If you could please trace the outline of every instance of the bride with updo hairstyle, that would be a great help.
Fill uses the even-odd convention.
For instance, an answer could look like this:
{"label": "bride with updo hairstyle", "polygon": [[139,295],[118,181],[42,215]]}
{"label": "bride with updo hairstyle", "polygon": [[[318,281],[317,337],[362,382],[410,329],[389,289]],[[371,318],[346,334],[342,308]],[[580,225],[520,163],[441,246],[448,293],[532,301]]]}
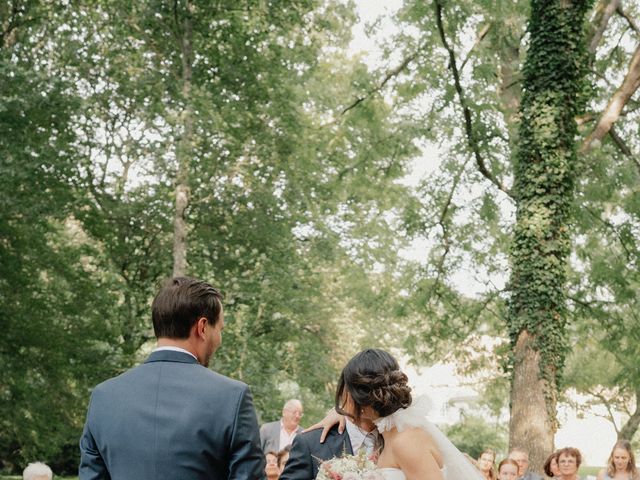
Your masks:
{"label": "bride with updo hairstyle", "polygon": [[[383,438],[383,447],[377,459],[378,471],[385,480],[483,480],[482,475],[457,449],[439,429],[426,418],[431,403],[424,397],[413,398],[408,383],[408,378],[392,355],[381,349],[367,349],[356,354],[345,366],[339,378],[335,400],[336,413],[350,417],[356,425],[373,421]],[[327,427],[329,423],[334,424],[336,419],[329,416],[321,426]]]}
{"label": "bride with updo hairstyle", "polygon": [[[340,376],[336,392],[335,405],[336,411],[341,414],[352,418],[356,424],[360,422],[365,407],[370,407],[380,417],[385,417],[391,415],[401,408],[408,408],[412,403],[411,389],[408,385],[408,377],[402,372],[395,358],[385,351],[376,349],[368,349],[357,354],[345,366]],[[349,398],[351,405],[350,410],[345,410],[345,402]]]}

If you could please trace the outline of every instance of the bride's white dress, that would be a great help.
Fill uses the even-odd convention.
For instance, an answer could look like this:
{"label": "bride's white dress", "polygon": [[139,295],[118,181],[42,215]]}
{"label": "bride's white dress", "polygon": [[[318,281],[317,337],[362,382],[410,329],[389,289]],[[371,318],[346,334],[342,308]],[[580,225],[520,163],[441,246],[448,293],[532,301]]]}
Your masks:
{"label": "bride's white dress", "polygon": [[[444,465],[441,471],[445,480],[485,480],[482,475],[436,426],[428,420],[426,416],[431,407],[431,403],[427,397],[416,397],[408,408],[401,409],[386,417],[382,417],[374,421],[380,433],[396,428],[400,431],[412,428],[421,428],[430,436],[441,453]],[[401,469],[395,468],[381,468],[376,471],[381,473],[385,480],[407,480]]]}
{"label": "bride's white dress", "polygon": [[406,480],[406,477],[402,471],[402,470],[395,468],[382,468],[377,470],[377,471],[381,473],[385,480]]}

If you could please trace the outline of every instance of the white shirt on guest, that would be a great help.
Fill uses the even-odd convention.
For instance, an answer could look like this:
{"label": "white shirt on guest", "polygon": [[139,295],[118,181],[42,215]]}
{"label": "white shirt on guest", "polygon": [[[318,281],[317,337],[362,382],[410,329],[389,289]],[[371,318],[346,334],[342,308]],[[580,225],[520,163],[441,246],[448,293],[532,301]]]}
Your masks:
{"label": "white shirt on guest", "polygon": [[192,353],[182,348],[173,346],[164,346],[160,347],[157,347],[157,348],[153,350],[153,352],[170,350],[168,351],[175,351],[185,353],[191,356],[195,359],[197,360],[197,357]]}
{"label": "white shirt on guest", "polygon": [[283,450],[286,446],[291,445],[297,433],[297,427],[290,435],[285,429],[282,420],[280,423],[280,434],[279,447],[279,451]]}

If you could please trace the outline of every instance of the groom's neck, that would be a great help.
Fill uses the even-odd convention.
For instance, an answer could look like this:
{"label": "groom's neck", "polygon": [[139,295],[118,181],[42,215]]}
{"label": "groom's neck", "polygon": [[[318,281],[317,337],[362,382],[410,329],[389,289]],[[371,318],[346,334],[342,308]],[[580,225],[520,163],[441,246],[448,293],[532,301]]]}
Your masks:
{"label": "groom's neck", "polygon": [[372,421],[365,419],[360,419],[360,421],[358,425],[360,429],[369,432],[373,431],[376,427],[374,423]]}
{"label": "groom's neck", "polygon": [[165,337],[161,337],[157,339],[157,347],[176,347],[181,348],[188,351],[198,358],[198,354],[197,350],[194,346],[190,339],[174,339]]}

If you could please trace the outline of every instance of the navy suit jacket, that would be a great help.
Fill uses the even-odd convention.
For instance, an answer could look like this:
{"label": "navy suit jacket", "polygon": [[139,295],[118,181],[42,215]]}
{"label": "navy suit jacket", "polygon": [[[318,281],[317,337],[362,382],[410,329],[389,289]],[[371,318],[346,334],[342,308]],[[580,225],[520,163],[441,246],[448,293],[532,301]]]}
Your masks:
{"label": "navy suit jacket", "polygon": [[323,444],[319,443],[322,429],[318,429],[296,435],[293,442],[289,458],[287,462],[284,471],[278,480],[312,480],[316,478],[321,461],[343,456],[345,453],[351,455],[353,454],[350,438],[346,431],[342,434],[338,433],[336,425],[329,432]]}
{"label": "navy suit jacket", "polygon": [[264,479],[264,457],[260,448],[258,424],[249,388],[244,384],[216,373],[202,366],[191,356],[185,353],[166,350],[152,353],[145,363],[99,385],[93,391],[80,444],[81,460],[79,470],[79,480],[107,479],[122,480],[236,479],[241,480]]}

